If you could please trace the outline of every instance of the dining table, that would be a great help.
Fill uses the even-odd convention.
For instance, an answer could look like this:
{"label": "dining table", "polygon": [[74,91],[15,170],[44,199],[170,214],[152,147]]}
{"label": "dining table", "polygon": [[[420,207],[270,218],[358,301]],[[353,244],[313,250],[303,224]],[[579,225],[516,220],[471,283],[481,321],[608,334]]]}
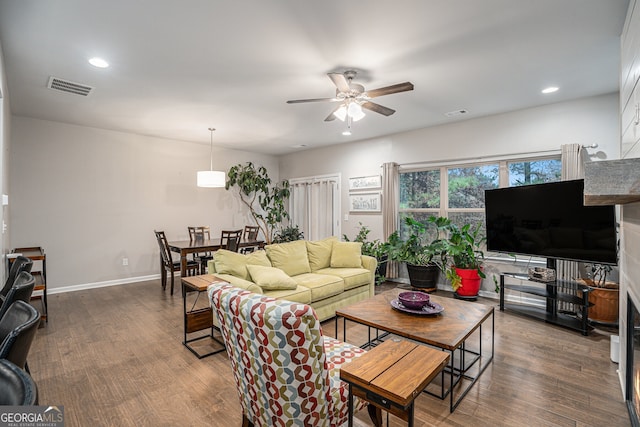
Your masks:
{"label": "dining table", "polygon": [[[189,254],[205,252],[213,252],[222,248],[221,239],[219,238],[215,238],[211,239],[199,239],[191,240],[171,241],[167,243],[171,251],[180,254],[181,270],[181,276],[185,278],[186,274],[187,258]],[[242,239],[239,244],[239,248],[252,247],[256,247],[263,248],[266,243],[262,240],[252,240]]]}

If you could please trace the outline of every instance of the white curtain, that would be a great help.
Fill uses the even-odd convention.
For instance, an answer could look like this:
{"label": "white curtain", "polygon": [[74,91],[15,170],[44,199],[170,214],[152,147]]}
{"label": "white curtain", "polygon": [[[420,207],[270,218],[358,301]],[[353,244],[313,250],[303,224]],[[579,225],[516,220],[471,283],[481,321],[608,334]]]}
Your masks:
{"label": "white curtain", "polygon": [[291,223],[298,226],[303,233],[306,240],[318,240],[338,234],[337,226],[338,220],[336,211],[339,192],[336,178],[310,178],[303,181],[294,181],[291,185],[290,208]]}
{"label": "white curtain", "polygon": [[[561,174],[561,179],[564,181],[584,178],[584,164],[590,160],[586,148],[579,144],[566,144],[561,146],[561,163],[562,167]],[[556,275],[558,279],[572,281],[580,277],[581,263],[573,261],[558,260],[556,263]],[[574,311],[576,310],[572,303],[568,303],[562,302],[558,308],[568,311]],[[577,293],[572,288],[558,290],[568,293]]]}
{"label": "white curtain", "polygon": [[562,166],[561,177],[562,180],[571,180],[584,178],[584,163],[590,160],[586,149],[579,144],[566,144],[561,146],[561,162]]}
{"label": "white curtain", "polygon": [[[399,187],[399,165],[393,162],[383,163],[382,184],[383,194],[382,203],[383,225],[383,234],[385,239],[397,229],[398,225]],[[398,278],[398,264],[395,262],[387,262],[386,278]]]}

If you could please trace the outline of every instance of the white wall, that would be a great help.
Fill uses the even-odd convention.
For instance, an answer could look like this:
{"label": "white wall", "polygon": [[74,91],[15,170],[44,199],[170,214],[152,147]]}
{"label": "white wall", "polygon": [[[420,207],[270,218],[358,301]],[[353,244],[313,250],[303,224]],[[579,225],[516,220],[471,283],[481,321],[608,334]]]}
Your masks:
{"label": "white wall", "polygon": [[[596,154],[593,160],[619,159],[618,93],[614,93],[474,119],[349,144],[309,150],[280,157],[280,174],[282,179],[287,179],[338,172],[342,173],[342,220],[348,213],[348,178],[353,177],[380,174],[382,164],[389,161],[403,164],[444,161],[454,159],[470,159],[540,151],[559,150],[562,144],[573,143],[588,145],[597,143],[599,147],[588,152]],[[382,216],[378,214],[349,215],[349,220],[342,223],[342,233],[354,237],[360,221],[371,228],[370,238],[382,238]],[[358,126],[366,126],[366,119],[354,125],[353,131],[356,135]]]}
{"label": "white wall", "polygon": [[[10,121],[11,117],[9,105],[9,98],[7,88],[7,82],[4,67],[4,59],[1,45],[0,47],[0,194],[7,194],[9,185],[8,174],[9,176],[8,159],[8,155],[10,143]],[[0,240],[0,249],[1,259],[3,267],[0,270],[0,283],[4,283],[5,280],[4,255],[10,251],[9,244],[9,233],[2,232],[2,224],[9,221],[8,208],[0,205],[0,233],[2,233]]]}
{"label": "white wall", "polygon": [[[49,289],[91,286],[159,274],[158,250],[153,229],[164,230],[170,240],[188,239],[187,225],[211,225],[213,235],[218,235],[221,229],[240,228],[249,222],[249,216],[232,193],[223,189],[206,189],[196,187],[196,171],[209,169],[210,144],[198,144],[13,116],[12,126],[10,206],[12,247],[27,246],[42,246],[46,249]],[[278,179],[277,161],[275,157],[231,150],[216,149],[214,140],[214,168],[225,170],[236,164],[251,161],[265,166],[273,179]],[[122,266],[123,257],[129,258],[129,266]]]}

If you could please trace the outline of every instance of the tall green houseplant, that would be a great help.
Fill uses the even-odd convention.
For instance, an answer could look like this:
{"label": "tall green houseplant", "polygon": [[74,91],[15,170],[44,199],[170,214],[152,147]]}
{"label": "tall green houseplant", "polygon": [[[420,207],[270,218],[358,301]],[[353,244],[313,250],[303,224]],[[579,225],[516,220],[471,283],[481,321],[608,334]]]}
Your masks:
{"label": "tall green houseplant", "polygon": [[265,167],[261,166],[255,166],[251,161],[244,164],[239,164],[230,168],[227,174],[228,179],[225,186],[226,190],[234,189],[238,192],[242,203],[248,207],[253,218],[265,237],[266,243],[270,244],[279,225],[289,217],[284,204],[290,195],[290,186],[288,181],[284,180],[279,183],[272,185],[272,181]]}

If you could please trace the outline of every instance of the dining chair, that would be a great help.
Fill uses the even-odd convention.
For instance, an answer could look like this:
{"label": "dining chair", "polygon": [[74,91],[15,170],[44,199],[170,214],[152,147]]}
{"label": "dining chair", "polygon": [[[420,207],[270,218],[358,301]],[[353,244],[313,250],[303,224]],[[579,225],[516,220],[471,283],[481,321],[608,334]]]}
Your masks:
{"label": "dining chair", "polygon": [[[181,261],[174,261],[164,231],[154,231],[159,247],[160,252],[161,274],[161,278],[162,290],[166,289],[167,276],[167,272],[169,272],[171,276],[171,295],[173,295],[174,289],[174,280],[175,272],[181,272]],[[192,260],[187,260],[186,273],[187,276],[196,275],[199,273],[199,264]]]}
{"label": "dining chair", "polygon": [[237,230],[222,230],[221,235],[221,249],[225,249],[234,252],[238,252],[238,251],[242,237],[243,229]]}
{"label": "dining chair", "polygon": [[26,271],[22,271],[17,277],[8,293],[0,306],[0,320],[8,310],[8,309],[16,300],[21,300],[29,304],[35,285],[35,277]]}
{"label": "dining chair", "polygon": [[[191,242],[195,242],[199,241],[210,240],[210,226],[188,226],[189,237]],[[209,251],[193,254],[193,260],[200,264],[200,274],[205,274],[208,261],[213,259],[213,254]]]}
{"label": "dining chair", "polygon": [[[220,326],[234,378],[242,412],[244,426],[300,425],[325,427],[342,425],[348,420],[349,386],[340,379],[340,367],[367,352],[359,347],[323,335],[321,324],[313,308],[306,304],[276,299],[235,287],[227,283],[211,287],[209,293],[211,306]],[[354,412],[367,407],[367,403],[356,398],[354,402]],[[369,415],[377,420],[381,411],[374,406],[369,406]]]}
{"label": "dining chair", "polygon": [[37,405],[37,390],[35,382],[30,375],[10,361],[4,359],[0,359],[0,405],[20,406],[29,405]]}
{"label": "dining chair", "polygon": [[[244,228],[244,232],[243,239],[248,242],[256,241],[259,233],[259,226],[254,226],[246,225]],[[241,248],[240,251],[242,253],[248,253],[252,252],[258,248],[258,244],[254,246],[249,246]]]}
{"label": "dining chair", "polygon": [[36,333],[38,327],[40,323],[40,314],[35,307],[21,300],[16,300],[9,308],[0,321],[0,359],[7,359],[19,367],[29,372],[27,364],[27,356]]}

